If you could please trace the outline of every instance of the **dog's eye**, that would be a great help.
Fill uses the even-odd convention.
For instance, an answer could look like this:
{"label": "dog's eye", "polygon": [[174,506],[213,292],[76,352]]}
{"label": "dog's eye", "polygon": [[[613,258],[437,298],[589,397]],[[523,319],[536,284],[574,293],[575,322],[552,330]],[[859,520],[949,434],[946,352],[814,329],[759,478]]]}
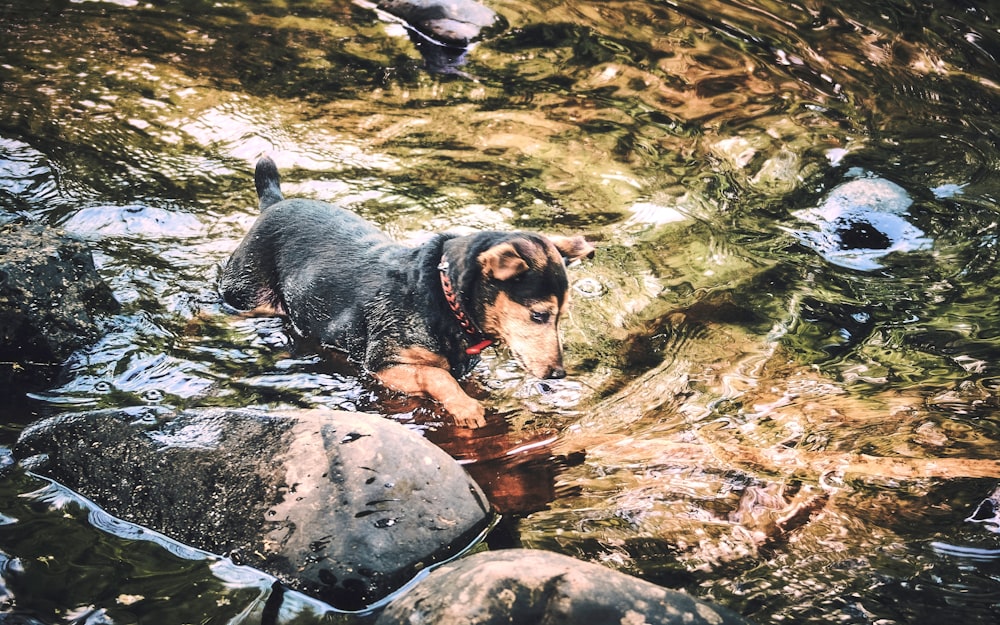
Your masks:
{"label": "dog's eye", "polygon": [[551,317],[551,313],[545,312],[531,311],[531,320],[536,323],[541,324],[547,324]]}

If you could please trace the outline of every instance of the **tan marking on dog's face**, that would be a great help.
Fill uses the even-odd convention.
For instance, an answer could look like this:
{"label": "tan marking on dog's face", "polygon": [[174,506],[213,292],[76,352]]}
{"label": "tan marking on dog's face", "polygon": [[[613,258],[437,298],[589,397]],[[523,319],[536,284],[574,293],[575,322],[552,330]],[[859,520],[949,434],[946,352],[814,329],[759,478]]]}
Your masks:
{"label": "tan marking on dog's face", "polygon": [[507,344],[519,362],[533,375],[539,378],[562,377],[564,374],[561,345],[558,333],[558,322],[561,312],[558,300],[554,295],[546,299],[525,305],[514,302],[505,292],[500,292],[493,303],[485,307],[484,331],[500,338]]}

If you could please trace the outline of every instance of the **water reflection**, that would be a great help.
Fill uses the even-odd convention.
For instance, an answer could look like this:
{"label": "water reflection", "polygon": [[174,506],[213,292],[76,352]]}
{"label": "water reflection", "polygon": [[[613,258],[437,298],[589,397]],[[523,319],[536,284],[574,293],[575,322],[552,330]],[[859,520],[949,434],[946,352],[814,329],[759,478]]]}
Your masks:
{"label": "water reflection", "polygon": [[[0,8],[5,47],[0,57],[0,222],[18,213],[88,237],[102,273],[126,308],[99,343],[74,355],[59,382],[7,418],[4,441],[39,414],[89,406],[160,405],[314,406],[386,411],[460,457],[507,515],[511,542],[571,553],[727,603],[762,622],[916,622],[940,617],[986,620],[995,614],[997,392],[999,375],[996,86],[1000,81],[995,18],[982,3],[678,2],[491,1],[510,26],[468,52],[462,75],[428,75],[421,52],[372,12],[346,0],[286,6],[254,1],[225,5],[197,1],[160,5],[100,2],[36,4],[16,1]],[[480,371],[493,412],[482,432],[456,430],[433,407],[380,394],[348,366],[294,340],[279,319],[237,316],[222,307],[215,290],[219,267],[258,214],[248,167],[262,151],[275,154],[292,193],[340,202],[407,241],[447,227],[584,232],[601,245],[595,261],[570,269],[574,304],[563,326],[570,380],[541,387],[498,354]],[[31,618],[61,623],[58,614],[127,621],[145,613],[188,621],[224,612],[237,622],[260,615],[263,587],[222,588],[199,577],[161,578],[174,565],[104,544],[98,533],[81,530],[90,551],[69,544],[59,510],[25,512],[22,494],[36,487],[6,477],[2,549],[9,555],[1,576],[18,605],[45,603]],[[850,183],[879,181],[907,205],[843,223],[822,214]],[[59,568],[76,556],[92,567],[56,607],[44,589],[67,586]],[[120,559],[107,582],[94,554],[112,549]],[[152,570],[142,590],[114,570]],[[286,618],[311,621],[311,611],[290,606]],[[175,582],[198,593],[168,593]]]}
{"label": "water reflection", "polygon": [[[4,610],[20,622],[39,623],[72,622],[107,623],[136,621],[155,614],[160,623],[182,623],[207,613],[234,623],[260,623],[275,579],[254,570],[180,544],[150,531],[109,516],[91,503],[57,485],[18,473],[6,475],[0,488],[3,509],[12,515],[0,527],[5,553],[0,554],[0,569],[7,603]],[[329,610],[324,604],[289,591],[284,597],[288,609],[317,619]],[[60,588],[58,598],[34,593],[37,588]],[[81,576],[95,581],[88,585],[77,584]]]}

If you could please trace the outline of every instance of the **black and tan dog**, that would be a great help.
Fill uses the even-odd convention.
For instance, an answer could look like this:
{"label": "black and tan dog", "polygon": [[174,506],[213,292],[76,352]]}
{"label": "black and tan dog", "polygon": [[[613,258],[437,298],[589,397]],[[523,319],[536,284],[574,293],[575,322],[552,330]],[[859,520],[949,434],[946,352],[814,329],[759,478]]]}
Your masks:
{"label": "black and tan dog", "polygon": [[470,235],[439,234],[418,248],[396,244],[369,222],[344,209],[322,201],[282,198],[277,167],[269,157],[257,163],[255,180],[262,213],[227,263],[220,285],[225,302],[241,310],[263,308],[288,317],[298,335],[317,339],[325,346],[345,353],[388,387],[409,394],[427,396],[441,403],[460,425],[475,427],[484,424],[484,408],[462,390],[456,379],[469,371],[482,349],[495,342],[504,342],[527,371],[540,378],[565,377],[558,326],[568,298],[564,260],[592,255],[594,248],[581,237],[549,237],[527,232],[481,232]]}

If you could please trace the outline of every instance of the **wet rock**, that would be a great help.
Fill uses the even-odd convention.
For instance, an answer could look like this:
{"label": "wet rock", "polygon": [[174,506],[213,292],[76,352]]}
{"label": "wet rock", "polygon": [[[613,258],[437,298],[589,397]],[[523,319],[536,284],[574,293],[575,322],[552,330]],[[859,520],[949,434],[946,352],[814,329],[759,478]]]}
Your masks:
{"label": "wet rock", "polygon": [[506,26],[504,20],[488,7],[471,0],[376,0],[375,4],[380,9],[400,18],[415,29],[439,44],[457,47],[465,47],[485,36]]}
{"label": "wet rock", "polygon": [[928,249],[934,242],[907,219],[912,200],[906,190],[892,182],[878,177],[864,177],[841,184],[834,188],[820,206],[794,212],[794,217],[816,226],[816,230],[790,230],[792,234],[831,263],[852,269],[871,271],[881,267],[881,259],[892,252],[907,252]]}
{"label": "wet rock", "polygon": [[729,611],[693,598],[684,593],[666,589],[607,568],[550,552],[516,549],[475,554],[439,568],[407,593],[393,601],[380,616],[375,625],[416,625],[422,623],[441,625],[487,625],[505,623],[586,623],[590,625],[618,625],[626,623],[705,625],[746,624],[747,620]]}
{"label": "wet rock", "polygon": [[360,4],[373,7],[404,22],[411,40],[425,60],[425,66],[428,71],[445,74],[454,74],[469,77],[457,68],[465,64],[466,54],[472,44],[507,28],[507,21],[487,7],[471,0],[376,0],[373,6],[362,0],[355,0]]}
{"label": "wet rock", "polygon": [[43,387],[54,379],[61,365],[73,351],[96,340],[101,332],[99,321],[101,315],[115,312],[119,306],[110,289],[97,274],[90,249],[83,241],[46,226],[17,220],[0,226],[0,394],[10,396]]}
{"label": "wet rock", "polygon": [[421,569],[452,556],[473,543],[493,520],[482,491],[455,461],[437,447],[397,423],[373,415],[318,410],[277,413],[227,409],[192,410],[175,415],[165,410],[143,408],[99,411],[59,416],[34,424],[24,431],[14,451],[23,466],[56,480],[90,498],[114,515],[160,532],[176,540],[270,572],[290,586],[342,609],[359,609],[378,601],[410,580]]}
{"label": "wet rock", "polygon": [[798,154],[790,150],[781,149],[771,156],[764,162],[760,169],[748,182],[757,190],[776,195],[792,193],[798,186],[803,178],[801,159]]}

